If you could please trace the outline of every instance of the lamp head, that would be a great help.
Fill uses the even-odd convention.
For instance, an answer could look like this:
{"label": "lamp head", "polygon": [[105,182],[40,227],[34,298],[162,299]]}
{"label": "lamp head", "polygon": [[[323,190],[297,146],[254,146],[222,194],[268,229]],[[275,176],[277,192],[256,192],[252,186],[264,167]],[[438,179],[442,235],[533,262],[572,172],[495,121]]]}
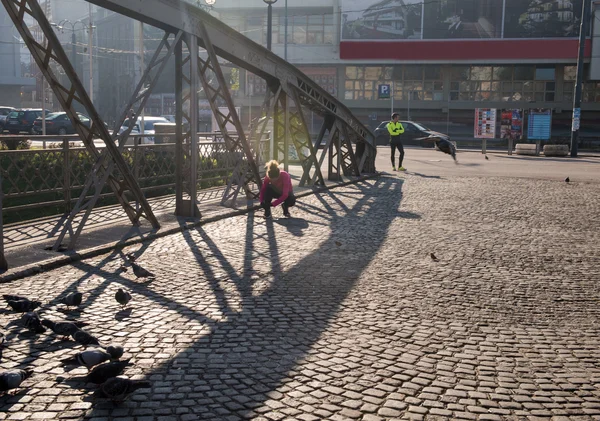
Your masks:
{"label": "lamp head", "polygon": [[276,0],[263,0],[266,4],[271,5],[272,5],[278,1]]}
{"label": "lamp head", "polygon": [[215,4],[216,0],[205,0],[205,2],[206,4],[211,6]]}

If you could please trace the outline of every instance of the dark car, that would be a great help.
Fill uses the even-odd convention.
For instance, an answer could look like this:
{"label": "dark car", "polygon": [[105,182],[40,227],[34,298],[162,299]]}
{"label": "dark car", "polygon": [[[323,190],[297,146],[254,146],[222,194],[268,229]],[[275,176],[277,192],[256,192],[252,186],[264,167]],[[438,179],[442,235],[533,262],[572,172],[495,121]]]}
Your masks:
{"label": "dark car", "polygon": [[[8,116],[4,130],[8,131],[12,134],[17,134],[21,132],[26,132],[30,134],[34,134],[33,128],[34,122],[37,118],[42,116],[42,109],[21,109],[12,111]],[[46,110],[48,115],[50,112]]]}
{"label": "dark car", "polygon": [[0,106],[0,133],[4,127],[6,123],[7,118],[10,113],[10,112],[15,111],[15,108],[7,106]]}
{"label": "dark car", "polygon": [[[407,145],[420,146],[429,148],[434,146],[432,138],[437,137],[443,139],[449,140],[449,136],[445,134],[431,130],[422,124],[412,121],[400,121],[405,130],[401,137],[403,145]],[[376,143],[378,145],[389,145],[390,136],[387,127],[388,121],[384,121],[375,129]]]}
{"label": "dark car", "polygon": [[[46,122],[46,135],[53,135],[55,134],[60,135],[74,134],[75,130],[66,112],[55,112],[47,115],[45,120]],[[34,123],[34,132],[37,134],[42,134],[42,119],[40,116]],[[91,121],[89,117],[78,112],[77,114],[81,122],[88,127],[90,127]]]}

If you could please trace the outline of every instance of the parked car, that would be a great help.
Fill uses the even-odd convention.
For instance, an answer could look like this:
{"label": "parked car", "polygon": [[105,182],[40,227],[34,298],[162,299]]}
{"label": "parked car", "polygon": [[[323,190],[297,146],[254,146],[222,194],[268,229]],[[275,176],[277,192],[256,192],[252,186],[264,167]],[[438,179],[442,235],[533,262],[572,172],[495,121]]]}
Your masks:
{"label": "parked car", "polygon": [[[405,145],[416,145],[424,147],[433,147],[434,144],[432,138],[437,137],[443,139],[450,140],[450,137],[446,134],[434,131],[419,123],[412,121],[399,121],[403,126],[405,131],[401,136],[402,143]],[[387,127],[388,121],[384,121],[375,129],[376,145],[388,145],[390,137]]]}
{"label": "parked car", "polygon": [[[25,132],[30,134],[34,134],[33,126],[36,119],[42,116],[42,109],[20,109],[9,112],[4,130],[8,130],[12,134],[17,134],[21,132]],[[46,114],[50,114],[50,111],[46,110]]]}
{"label": "parked car", "polygon": [[[66,112],[55,112],[46,115],[45,123],[46,127],[46,135],[52,135],[56,134],[59,135],[74,134],[75,130]],[[34,123],[33,130],[35,134],[43,134],[43,121],[41,117],[38,117]],[[78,116],[81,122],[89,128],[91,124],[90,118],[83,114],[77,113]]]}
{"label": "parked car", "polygon": [[6,123],[7,118],[10,113],[10,112],[15,111],[15,108],[7,106],[0,106],[0,134],[3,129]]}
{"label": "parked car", "polygon": [[[154,123],[170,123],[169,120],[164,117],[144,116],[144,135],[155,135]],[[154,144],[155,140],[153,136],[142,137],[136,139],[137,144]],[[142,119],[139,116],[131,132],[131,135],[140,134],[141,132],[140,128]],[[129,126],[129,119],[125,119],[123,126],[119,130],[118,134],[122,134]],[[129,140],[126,144],[132,144]]]}

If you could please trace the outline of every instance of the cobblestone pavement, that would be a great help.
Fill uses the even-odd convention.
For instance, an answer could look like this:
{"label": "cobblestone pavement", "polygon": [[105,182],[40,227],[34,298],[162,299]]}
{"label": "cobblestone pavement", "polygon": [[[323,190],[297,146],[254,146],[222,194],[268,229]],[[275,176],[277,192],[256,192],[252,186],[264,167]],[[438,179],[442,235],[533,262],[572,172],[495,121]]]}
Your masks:
{"label": "cobblestone pavement", "polygon": [[[75,379],[87,373],[82,367],[67,372],[59,361],[83,348],[46,334],[34,335],[21,328],[18,314],[4,311],[0,316],[7,338],[0,367],[34,367],[34,372],[15,396],[0,396],[0,419],[41,419],[70,418],[160,420],[391,420],[396,419],[539,420],[600,420],[599,236],[600,186],[590,183],[467,177],[438,178],[407,174],[403,177],[387,176],[300,199],[291,220],[266,221],[255,214],[233,217],[125,250],[139,255],[138,263],[156,273],[156,281],[142,283],[129,271],[121,274],[122,255],[117,252],[0,286],[0,291],[42,298],[42,317],[87,320],[87,330],[105,342],[123,345],[133,365],[124,371],[127,377],[150,379],[153,388],[138,390],[123,403],[113,403],[96,397],[91,386]],[[81,309],[68,311],[56,298],[76,289],[85,294]],[[119,286],[132,292],[133,300],[123,311],[113,297]]]}

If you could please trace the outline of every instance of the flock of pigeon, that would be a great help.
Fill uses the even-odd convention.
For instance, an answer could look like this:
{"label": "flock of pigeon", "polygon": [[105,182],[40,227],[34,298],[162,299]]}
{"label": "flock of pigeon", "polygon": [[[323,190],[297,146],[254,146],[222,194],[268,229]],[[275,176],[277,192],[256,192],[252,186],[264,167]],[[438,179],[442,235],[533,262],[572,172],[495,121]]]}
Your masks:
{"label": "flock of pigeon", "polygon": [[[43,334],[49,330],[64,340],[72,340],[84,347],[84,350],[61,361],[66,366],[85,366],[88,370],[87,375],[80,379],[87,383],[93,383],[100,386],[96,394],[115,401],[122,401],[130,394],[138,389],[151,387],[150,382],[143,380],[133,380],[119,376],[130,363],[130,359],[120,361],[124,351],[123,347],[115,345],[104,345],[95,337],[81,328],[88,324],[80,321],[58,320],[52,320],[45,318],[41,318],[36,309],[43,304],[39,301],[31,300],[24,296],[5,294],[3,298],[13,311],[22,314],[20,321],[23,327],[33,334]],[[22,382],[34,374],[31,368],[20,369],[0,370],[0,393],[11,393],[20,387]],[[66,305],[68,309],[72,307],[77,307],[81,305],[83,297],[82,292],[72,292],[61,298],[60,303]],[[141,278],[153,278],[154,275],[134,262],[135,256],[128,253],[127,257],[136,277]],[[119,288],[115,295],[115,299],[124,309],[132,299],[131,293]],[[6,345],[6,337],[0,331],[0,359],[2,350]],[[127,266],[121,266],[121,271],[127,271]]]}

